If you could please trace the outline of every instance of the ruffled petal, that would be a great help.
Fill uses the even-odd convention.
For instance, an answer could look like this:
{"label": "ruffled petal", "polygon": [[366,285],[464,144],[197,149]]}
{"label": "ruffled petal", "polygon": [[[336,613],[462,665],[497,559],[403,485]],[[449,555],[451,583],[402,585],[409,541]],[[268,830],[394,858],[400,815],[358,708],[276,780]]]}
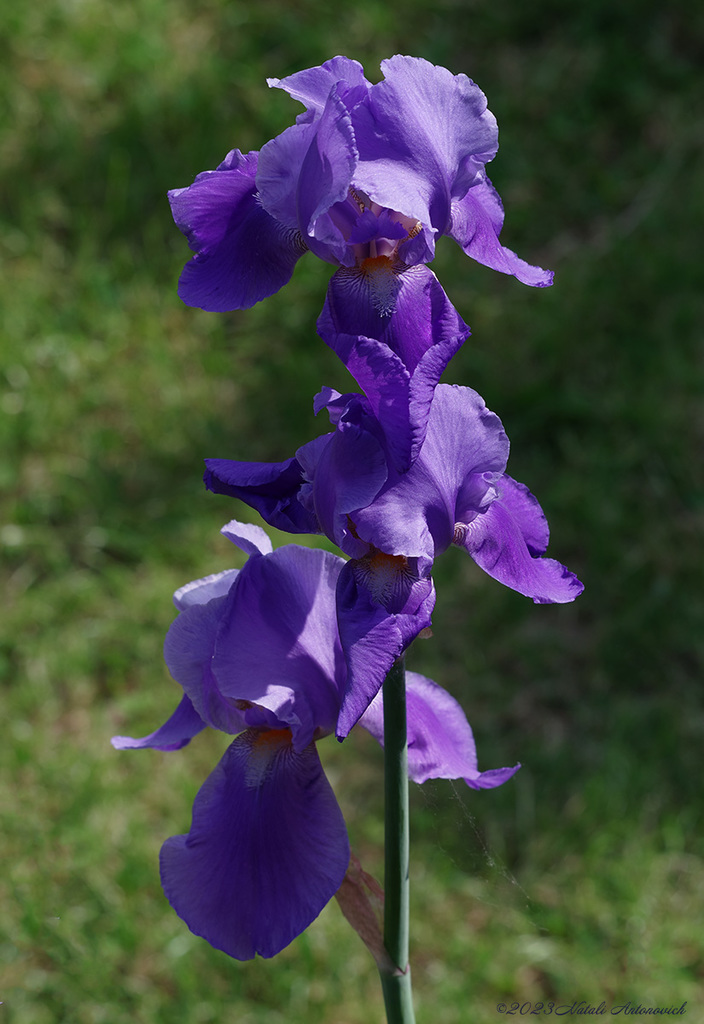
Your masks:
{"label": "ruffled petal", "polygon": [[465,196],[453,202],[451,226],[447,232],[460,246],[466,254],[480,263],[502,273],[514,276],[524,284],[537,287],[544,287],[552,284],[554,273],[529,264],[520,258],[511,250],[501,245],[498,237],[503,221],[503,208],[499,197],[488,178],[482,176],[474,183]]}
{"label": "ruffled petal", "polygon": [[415,458],[423,442],[434,390],[450,360],[470,334],[469,329],[457,312],[431,270],[423,265],[402,269],[385,256],[364,262],[360,268],[342,268],[331,278],[324,307],[317,325],[318,333],[336,353],[361,386],[387,437],[387,443],[396,467],[403,472]]}
{"label": "ruffled petal", "polygon": [[463,196],[475,176],[496,153],[498,146],[498,131],[495,118],[487,109],[486,98],[480,89],[463,74],[454,76],[445,68],[434,66],[424,59],[397,55],[381,63],[385,80],[373,86],[366,101],[354,110],[353,119],[361,161],[355,175],[355,184],[379,204],[418,220],[426,228],[427,260],[432,259],[435,235],[444,234],[449,226],[452,198]]}
{"label": "ruffled petal", "polygon": [[167,751],[177,750],[188,744],[192,738],[205,728],[206,724],[194,708],[192,703],[188,697],[184,695],[175,711],[165,724],[150,735],[140,739],[124,736],[114,736],[111,740],[112,746],[117,749],[128,749],[149,748]]}
{"label": "ruffled petal", "polygon": [[182,586],[174,594],[173,600],[177,609],[181,611],[193,605],[200,605],[205,604],[214,599],[226,596],[238,574],[239,570],[230,569],[198,579]]}
{"label": "ruffled petal", "polygon": [[250,558],[242,570],[221,614],[212,660],[212,670],[221,696],[239,706],[253,704],[272,713],[280,724],[292,730],[295,749],[300,750],[316,736],[333,731],[345,680],[345,668],[337,627],[335,601],[337,577],[344,562],[327,551],[285,545],[266,557]]}
{"label": "ruffled petal", "polygon": [[349,108],[366,96],[370,86],[364,75],[364,70],[361,64],[344,56],[337,56],[316,67],[305,69],[282,79],[274,78],[267,79],[267,84],[273,88],[280,88],[306,107],[306,114],[299,115],[297,122],[306,122],[321,116],[331,91],[335,85]]}
{"label": "ruffled petal", "polygon": [[298,230],[310,248],[321,258],[335,262],[345,260],[348,245],[327,213],[334,204],[346,200],[357,159],[357,153],[349,113],[334,87],[328,97],[320,117],[313,122],[293,125],[263,147],[260,154],[256,181],[262,206],[271,216],[291,230]]}
{"label": "ruffled petal", "polygon": [[455,538],[457,544],[465,549],[483,570],[503,584],[539,603],[564,603],[573,601],[583,591],[583,585],[567,568],[555,560],[538,556],[547,541],[545,517],[537,501],[524,485],[504,475],[499,486],[499,496],[485,511],[470,522],[457,524]]}
{"label": "ruffled petal", "polygon": [[257,152],[243,155],[235,149],[217,170],[200,173],[191,186],[169,192],[169,199],[175,222],[197,254],[184,268],[179,283],[179,296],[189,305],[216,312],[248,308],[277,291],[290,279],[297,261],[306,250],[298,232],[278,222],[263,208],[256,195],[255,175],[257,164]]}
{"label": "ruffled petal", "polygon": [[296,753],[285,730],[259,732],[250,729],[234,741],[195,799],[190,833],[166,840],[160,855],[162,884],[169,903],[193,932],[237,960],[248,960],[257,955],[270,958],[282,950],[315,919],[342,883],[349,860],[349,846],[344,819],[312,744]]}
{"label": "ruffled petal", "polygon": [[[448,692],[428,678],[413,672],[406,672],[408,759],[408,777],[419,784],[431,779],[462,779],[473,788],[492,788],[504,782],[519,770],[520,765],[483,772],[478,771],[476,750],[472,730],[460,705]],[[365,728],[383,745],[383,694],[381,690],[358,723]]]}

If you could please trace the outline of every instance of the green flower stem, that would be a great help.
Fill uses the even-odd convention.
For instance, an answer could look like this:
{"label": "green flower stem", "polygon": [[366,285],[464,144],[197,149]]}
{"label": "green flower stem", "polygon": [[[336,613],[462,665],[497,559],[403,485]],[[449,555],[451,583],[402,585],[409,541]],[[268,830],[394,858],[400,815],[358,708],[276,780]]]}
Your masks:
{"label": "green flower stem", "polygon": [[409,806],[408,787],[405,665],[402,657],[394,663],[383,684],[384,724],[385,806],[384,945],[397,970],[390,972],[380,971],[388,1024],[415,1024],[412,997],[410,969],[408,962],[409,926]]}

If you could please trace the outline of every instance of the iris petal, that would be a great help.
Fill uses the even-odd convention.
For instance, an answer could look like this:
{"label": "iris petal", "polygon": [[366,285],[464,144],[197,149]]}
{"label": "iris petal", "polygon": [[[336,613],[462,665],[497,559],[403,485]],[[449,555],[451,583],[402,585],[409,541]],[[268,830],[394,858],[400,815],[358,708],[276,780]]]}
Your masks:
{"label": "iris petal", "polygon": [[313,744],[296,753],[285,730],[262,732],[250,729],[235,739],[196,797],[190,832],[165,841],[160,856],[162,885],[172,907],[192,931],[237,960],[248,960],[255,956],[274,957],[309,925],[339,888],[349,863],[349,846],[344,819],[326,777]]}
{"label": "iris petal", "polygon": [[[494,769],[484,772],[478,770],[476,749],[471,728],[460,705],[447,691],[431,680],[417,673],[406,672],[407,709],[408,767],[409,778],[419,784],[431,779],[462,779],[473,788],[491,788],[502,783],[512,776],[520,767]],[[383,746],[383,695],[381,691],[359,721]]]}
{"label": "iris petal", "polygon": [[256,194],[255,174],[257,163],[257,152],[245,156],[234,150],[218,170],[200,173],[191,186],[171,191],[169,197],[175,222],[187,237],[191,247],[198,253],[184,268],[179,283],[179,296],[189,305],[215,312],[248,308],[279,290],[290,278],[296,263],[306,248],[297,232],[276,220],[263,209]]}
{"label": "iris petal", "polygon": [[524,485],[504,475],[499,486],[499,497],[480,515],[467,524],[457,523],[456,542],[463,547],[486,573],[505,585],[526,596],[532,597],[535,603],[564,603],[573,601],[583,590],[583,585],[567,568],[555,560],[538,556],[546,541],[546,526],[544,514],[537,501]]}
{"label": "iris petal", "polygon": [[174,713],[161,727],[151,734],[141,739],[123,736],[116,736],[111,739],[112,746],[117,749],[126,749],[149,748],[170,751],[180,749],[189,743],[192,738],[205,728],[206,724],[194,708],[192,702],[185,694]]}

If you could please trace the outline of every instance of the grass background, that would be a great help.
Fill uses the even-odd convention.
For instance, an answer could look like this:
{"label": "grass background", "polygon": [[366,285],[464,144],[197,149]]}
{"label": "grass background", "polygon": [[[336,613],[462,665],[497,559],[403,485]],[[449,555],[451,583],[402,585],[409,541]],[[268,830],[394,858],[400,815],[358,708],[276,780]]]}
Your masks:
{"label": "grass background", "polygon": [[[4,732],[0,750],[0,1024],[360,1023],[384,1018],[375,968],[334,904],[277,959],[239,965],[192,936],[166,905],[158,885],[157,854],[164,837],[188,829],[192,799],[228,739],[204,734],[179,754],[113,752],[110,734],[148,732],[170,712],[178,695],[160,660],[173,588],[237,561],[217,529],[244,509],[201,490],[203,456],[278,460],[324,427],[313,420],[310,399],[323,382],[345,389],[345,373],[313,332],[330,269],[308,257],[285,290],[249,312],[220,316],[182,307],[174,287],[188,248],[170,218],[164,193],[216,164],[231,147],[256,148],[291,122],[299,107],[264,83],[340,52],[361,60],[374,81],[382,57],[404,51],[466,73],[482,86],[501,127],[501,150],[490,171],[508,209],[504,243],[557,273],[553,289],[535,292],[472,263],[448,240],[433,266],[474,333],[445,377],[475,387],[501,416],[514,445],[509,470],[537,493],[553,527],[552,553],[584,579],[586,592],[572,607],[539,607],[490,581],[456,550],[438,563],[434,639],[416,645],[409,662],[458,695],[473,722],[482,768],[523,761],[523,770],[501,790],[476,794],[440,782],[412,793],[412,953],[418,1020],[483,1024],[499,1019],[496,1002],[687,1005],[687,1020],[704,1020],[701,665],[703,653],[701,243],[704,18],[684,0],[523,4],[517,0],[359,3],[287,2],[42,0],[0,11],[1,482],[3,570],[0,663]],[[362,734],[320,749],[348,821],[352,844],[369,871],[381,874],[380,756]]]}

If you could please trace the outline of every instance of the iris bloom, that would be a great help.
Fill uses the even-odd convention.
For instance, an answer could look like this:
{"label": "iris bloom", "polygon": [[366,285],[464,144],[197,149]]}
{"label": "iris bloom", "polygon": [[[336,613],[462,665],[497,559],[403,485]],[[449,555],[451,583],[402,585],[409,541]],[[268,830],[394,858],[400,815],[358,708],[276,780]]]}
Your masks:
{"label": "iris bloom", "polygon": [[[422,442],[432,392],[448,362],[470,333],[427,264],[434,257],[436,239],[449,234],[473,259],[535,287],[551,284],[552,273],[527,264],[499,242],[504,208],[484,169],[498,150],[498,128],[481,90],[463,74],[455,75],[420,58],[397,55],[381,63],[384,80],[370,85],[359,63],[341,56],[283,79],[270,79],[268,85],[283,89],[306,107],[295,123],[257,152],[231,151],[217,169],[199,174],[192,185],[169,192],[174,219],[196,254],[182,272],[178,293],[187,304],[215,311],[247,308],[280,289],[290,278],[297,260],[308,249],[336,268],[317,329],[366,391],[371,380],[378,391],[403,388],[410,433],[405,450],[391,453],[405,469]],[[382,401],[375,412],[384,417],[387,404]]]}
{"label": "iris bloom", "polygon": [[[142,739],[114,737],[115,748],[179,749],[207,726],[236,736],[195,799],[190,833],[169,838],[161,849],[161,879],[168,901],[193,932],[238,960],[276,955],[314,920],[342,883],[349,861],[349,844],[343,816],[320,763],[315,742],[334,730],[345,682],[345,665],[335,619],[335,586],[343,561],[327,552],[287,545],[273,553],[266,534],[260,528],[232,522],[222,532],[250,555],[242,571],[229,570],[188,584],[174,594],[179,614],[166,637],[165,656],[170,672],[185,691],[175,713],[157,731]],[[463,778],[473,788],[495,787],[510,777],[519,766],[479,773],[472,732],[459,705],[442,689],[426,678],[408,672],[409,777],[421,783],[429,778]],[[362,724],[381,741],[383,732],[381,697],[369,709]]]}
{"label": "iris bloom", "polygon": [[426,437],[417,459],[406,473],[399,473],[390,457],[385,436],[365,397],[323,391],[316,401],[317,408],[327,407],[336,430],[303,446],[288,461],[273,464],[207,459],[205,479],[208,489],[240,498],[256,509],[271,526],[296,533],[323,532],[350,557],[340,574],[337,587],[339,627],[348,662],[349,678],[338,726],[338,735],[345,736],[377,691],[367,649],[383,635],[382,652],[391,646],[392,623],[399,609],[404,611],[405,646],[428,624],[431,607],[423,603],[432,590],[431,570],[435,558],[452,544],[462,547],[489,576],[538,603],[571,602],[584,589],[576,577],[557,561],[543,556],[550,536],[547,521],[534,495],[505,473],[510,444],[498,417],[487,409],[481,397],[469,388],[439,384],[430,412]]}

